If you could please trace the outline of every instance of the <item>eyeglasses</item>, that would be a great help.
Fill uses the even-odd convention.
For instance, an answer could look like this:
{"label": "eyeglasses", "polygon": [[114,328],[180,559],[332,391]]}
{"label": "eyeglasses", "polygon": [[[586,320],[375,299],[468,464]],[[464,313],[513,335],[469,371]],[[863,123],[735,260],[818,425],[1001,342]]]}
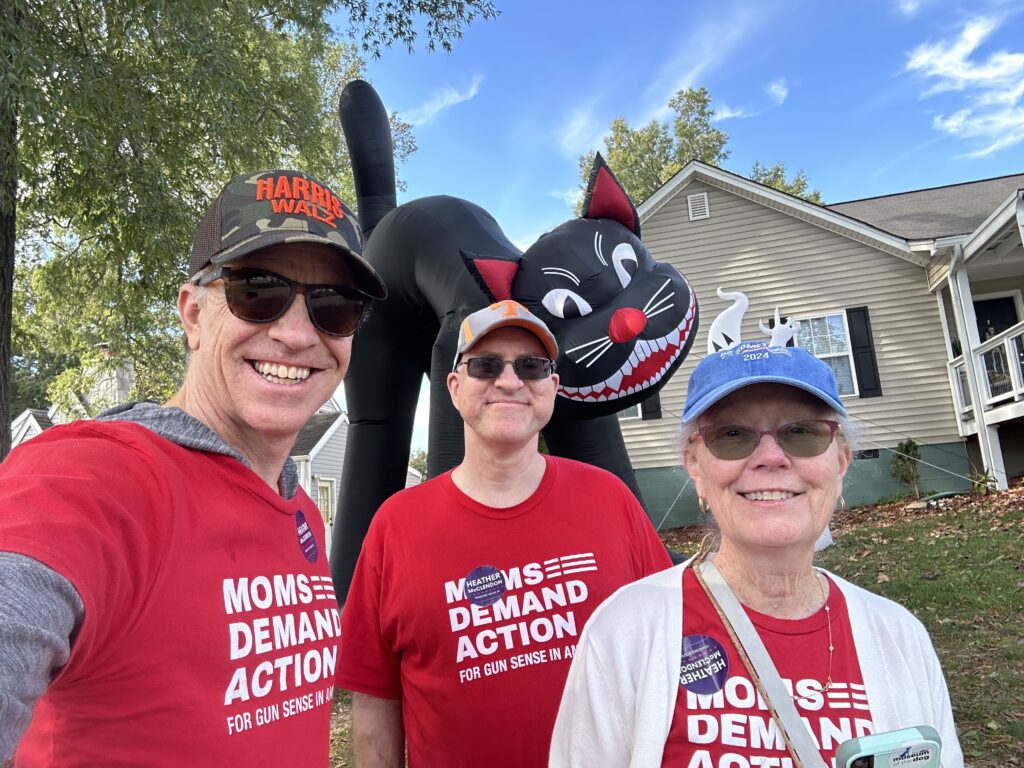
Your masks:
{"label": "eyeglasses", "polygon": [[271,272],[252,268],[234,269],[224,267],[196,280],[196,285],[205,286],[218,280],[224,280],[226,302],[232,314],[242,320],[255,323],[270,323],[282,317],[290,307],[297,292],[303,293],[310,321],[316,329],[328,335],[342,337],[350,336],[355,332],[371,298],[356,289],[341,285],[319,284],[304,284]]}
{"label": "eyeglasses", "polygon": [[523,357],[512,360],[504,360],[500,358],[491,356],[482,356],[467,359],[458,363],[455,368],[466,364],[468,376],[478,379],[496,379],[500,377],[506,365],[511,364],[516,375],[523,381],[531,381],[542,380],[551,376],[555,369],[555,363],[546,358],[536,357]]}
{"label": "eyeglasses", "polygon": [[840,427],[838,422],[830,420],[805,420],[785,424],[774,430],[763,431],[740,425],[711,425],[700,428],[695,435],[701,438],[712,455],[720,459],[729,460],[745,459],[753,453],[764,435],[772,435],[780,447],[788,456],[806,458],[821,455],[828,449]]}

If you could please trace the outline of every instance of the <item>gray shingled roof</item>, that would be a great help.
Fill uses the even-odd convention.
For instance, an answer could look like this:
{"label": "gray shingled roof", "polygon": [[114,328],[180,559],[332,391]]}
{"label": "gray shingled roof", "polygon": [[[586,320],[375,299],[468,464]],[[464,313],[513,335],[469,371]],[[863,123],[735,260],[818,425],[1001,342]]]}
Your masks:
{"label": "gray shingled roof", "polygon": [[291,452],[291,456],[307,456],[336,421],[345,417],[342,412],[315,413],[301,429]]}
{"label": "gray shingled roof", "polygon": [[46,409],[32,409],[28,409],[41,429],[44,430],[48,429],[53,426],[53,424]]}
{"label": "gray shingled roof", "polygon": [[948,236],[969,234],[988,218],[1014,191],[1024,187],[1024,173],[1002,177],[828,205],[829,209],[908,240],[928,240]]}

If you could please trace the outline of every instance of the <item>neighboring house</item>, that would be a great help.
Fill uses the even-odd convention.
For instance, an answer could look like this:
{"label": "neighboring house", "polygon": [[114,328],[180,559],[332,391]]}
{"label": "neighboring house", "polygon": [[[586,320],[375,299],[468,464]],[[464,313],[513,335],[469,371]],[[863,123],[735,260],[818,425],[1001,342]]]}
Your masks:
{"label": "neighboring house", "polygon": [[[326,529],[325,548],[330,553],[334,522],[337,511],[338,496],[347,440],[348,417],[345,413],[337,409],[333,398],[319,413],[313,415],[300,431],[291,453],[297,467],[300,485],[318,506],[323,517]],[[416,469],[409,467],[407,471],[406,487],[418,484],[423,479]]]}
{"label": "neighboring house", "polygon": [[12,421],[11,427],[12,441],[12,448],[36,436],[53,425],[52,412],[52,406],[50,410],[36,409],[27,409]]}
{"label": "neighboring house", "polygon": [[[72,403],[72,413],[61,412],[55,405],[51,405],[46,409],[32,408],[26,409],[11,422],[12,444],[13,448],[53,426],[88,417],[87,406],[95,411],[115,406],[129,401],[135,382],[135,370],[131,361],[121,361],[116,366],[100,371],[89,391],[83,395],[78,395],[78,402]],[[108,360],[110,356],[109,345],[105,343],[95,345]]]}
{"label": "neighboring house", "polygon": [[1024,202],[1024,174],[821,207],[694,160],[639,207],[645,244],[657,259],[674,265],[689,278],[698,298],[702,325],[690,355],[654,402],[620,415],[625,440],[652,518],[664,527],[696,520],[696,500],[679,460],[678,425],[689,375],[706,350],[708,327],[728,303],[716,297],[716,288],[745,293],[751,302],[743,326],[743,339],[765,338],[757,322],[769,326],[777,306],[784,318],[802,322],[795,342],[810,348],[834,368],[848,412],[860,423],[863,437],[843,490],[847,504],[865,503],[906,491],[890,474],[891,449],[908,436],[922,445],[922,459],[938,468],[921,465],[922,488],[937,491],[967,488],[971,468],[986,469],[1004,489],[1007,477],[1024,472]]}

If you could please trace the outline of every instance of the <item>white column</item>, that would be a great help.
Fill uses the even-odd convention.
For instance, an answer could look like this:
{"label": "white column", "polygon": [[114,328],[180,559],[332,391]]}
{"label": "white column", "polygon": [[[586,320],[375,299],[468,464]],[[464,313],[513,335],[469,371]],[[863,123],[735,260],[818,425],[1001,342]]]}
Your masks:
{"label": "white column", "polygon": [[981,342],[978,332],[969,280],[963,260],[962,246],[957,244],[950,273],[947,279],[953,301],[954,314],[964,353],[965,371],[972,404],[984,469],[994,476],[998,490],[1006,490],[1008,485],[997,427],[986,425],[984,417],[985,409],[984,394],[988,389],[982,385],[983,372],[979,371],[974,351]]}
{"label": "white column", "polygon": [[953,402],[958,433],[964,437],[963,421],[961,414],[960,384],[954,367],[950,364],[955,358],[952,347],[952,333],[948,325],[945,303],[942,293],[943,289],[941,284],[935,291],[935,295],[947,353],[947,373]]}
{"label": "white column", "polygon": [[1024,243],[1024,190],[1018,190],[1017,194],[1016,209],[1016,217],[1019,234],[1021,238],[1022,243]]}

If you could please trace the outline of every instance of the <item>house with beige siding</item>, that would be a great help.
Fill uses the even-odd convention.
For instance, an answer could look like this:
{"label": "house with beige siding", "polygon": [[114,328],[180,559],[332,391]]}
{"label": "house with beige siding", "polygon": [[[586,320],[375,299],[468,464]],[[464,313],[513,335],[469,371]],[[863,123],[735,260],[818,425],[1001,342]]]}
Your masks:
{"label": "house with beige siding", "polygon": [[1004,488],[1007,476],[1024,472],[1024,262],[1021,175],[826,206],[816,205],[694,160],[639,207],[643,241],[657,260],[675,265],[690,281],[698,298],[702,325],[690,356],[660,393],[660,409],[648,405],[620,415],[624,436],[650,515],[662,528],[694,521],[697,501],[679,459],[678,430],[689,374],[707,349],[707,332],[714,317],[731,303],[716,296],[717,288],[746,294],[750,302],[743,325],[743,339],[765,338],[758,322],[770,328],[777,307],[784,318],[801,321],[794,343],[810,348],[834,369],[846,407],[861,429],[858,450],[846,481],[845,496],[849,504],[865,503],[906,491],[889,473],[893,447],[910,437],[922,445],[921,487],[935,492],[968,488],[971,469],[987,469]]}

